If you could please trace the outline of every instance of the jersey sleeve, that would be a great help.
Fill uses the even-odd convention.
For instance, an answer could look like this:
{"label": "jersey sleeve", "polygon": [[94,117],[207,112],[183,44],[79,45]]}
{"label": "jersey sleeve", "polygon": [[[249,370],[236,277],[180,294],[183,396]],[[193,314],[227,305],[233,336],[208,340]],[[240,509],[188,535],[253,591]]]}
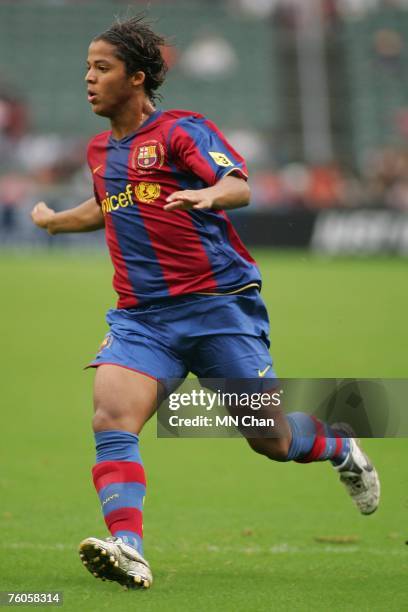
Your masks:
{"label": "jersey sleeve", "polygon": [[248,176],[245,160],[237,153],[214,123],[204,118],[190,117],[177,122],[173,130],[170,141],[172,158],[176,165],[186,171],[192,173],[211,186],[227,175],[233,174],[246,180]]}
{"label": "jersey sleeve", "polygon": [[93,184],[93,191],[95,199],[98,205],[101,207],[101,202],[98,194],[97,191],[95,184]]}
{"label": "jersey sleeve", "polygon": [[95,165],[93,159],[94,153],[93,140],[91,140],[87,148],[87,163],[91,174],[93,186],[93,191],[95,199],[98,205],[101,206],[100,198],[99,197],[93,175],[93,170]]}

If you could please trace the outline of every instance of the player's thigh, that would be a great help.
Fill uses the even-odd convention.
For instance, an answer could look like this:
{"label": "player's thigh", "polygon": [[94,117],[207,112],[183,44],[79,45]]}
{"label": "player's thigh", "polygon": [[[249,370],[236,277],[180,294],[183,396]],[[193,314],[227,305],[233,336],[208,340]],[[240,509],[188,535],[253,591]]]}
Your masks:
{"label": "player's thigh", "polygon": [[96,367],[94,399],[95,408],[94,427],[96,431],[112,429],[122,429],[136,433],[140,432],[144,424],[152,415],[164,397],[164,387],[159,381],[184,379],[186,372],[186,367],[181,358],[166,343],[159,335],[153,336],[152,331],[154,321],[149,318],[148,313],[144,313],[140,316],[129,311],[114,310],[107,313],[110,330],[90,367]]}
{"label": "player's thigh", "polygon": [[119,366],[105,364],[97,367],[94,384],[94,408],[95,412],[93,421],[94,431],[100,431],[114,429],[124,430],[139,434],[144,425],[154,413],[164,397],[164,389],[160,383],[152,378]]}
{"label": "player's thigh", "polygon": [[[260,336],[236,335],[228,335],[210,336],[201,340],[197,352],[194,371],[198,376],[202,385],[215,391],[221,391],[225,396],[232,399],[225,404],[232,416],[242,417],[251,414],[251,409],[248,405],[248,400],[240,402],[239,398],[252,396],[256,399],[254,394],[272,395],[277,384],[276,376],[273,369],[272,359],[269,353],[267,339]],[[264,414],[266,417],[275,415]],[[266,411],[267,407],[261,409]],[[269,405],[272,406],[272,399]]]}
{"label": "player's thigh", "polygon": [[277,378],[273,369],[273,362],[269,351],[267,338],[263,336],[251,336],[243,334],[221,334],[202,337],[195,348],[191,369],[200,379],[210,379],[214,378],[225,379],[250,379],[262,381]]}
{"label": "player's thigh", "polygon": [[[216,391],[220,390],[235,397],[246,397],[255,394],[273,394],[276,390],[278,382],[273,366],[266,337],[260,336],[249,336],[243,335],[228,335],[212,336],[201,340],[196,356],[194,373],[198,375],[202,384]],[[290,429],[284,412],[273,402],[271,397],[271,402],[261,409],[256,411],[258,418],[273,418],[275,424],[273,431],[268,431],[262,427],[259,432],[244,428],[241,432],[253,450],[272,459],[285,461],[291,437]],[[246,402],[243,408],[238,401],[238,405],[232,404],[226,405],[230,413],[241,418],[245,415],[254,414]]]}

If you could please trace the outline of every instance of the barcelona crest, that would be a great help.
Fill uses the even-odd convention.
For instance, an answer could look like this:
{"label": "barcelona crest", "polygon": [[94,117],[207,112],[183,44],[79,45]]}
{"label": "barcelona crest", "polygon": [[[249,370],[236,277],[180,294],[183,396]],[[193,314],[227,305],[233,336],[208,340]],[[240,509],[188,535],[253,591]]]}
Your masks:
{"label": "barcelona crest", "polygon": [[160,168],[164,162],[164,149],[162,144],[157,141],[149,141],[141,144],[135,151],[133,166],[137,168],[137,169],[148,170],[152,168]]}
{"label": "barcelona crest", "polygon": [[139,148],[138,154],[137,161],[138,166],[144,168],[149,168],[155,165],[157,161],[157,145],[150,145],[148,146],[144,146]]}

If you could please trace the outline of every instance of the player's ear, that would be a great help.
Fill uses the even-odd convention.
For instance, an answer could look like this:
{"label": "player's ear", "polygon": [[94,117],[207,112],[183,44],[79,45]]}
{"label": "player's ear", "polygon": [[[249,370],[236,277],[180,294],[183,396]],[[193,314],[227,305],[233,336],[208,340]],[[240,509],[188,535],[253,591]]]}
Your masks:
{"label": "player's ear", "polygon": [[138,86],[142,85],[145,81],[146,76],[144,72],[143,71],[139,71],[132,75],[132,83],[134,86]]}

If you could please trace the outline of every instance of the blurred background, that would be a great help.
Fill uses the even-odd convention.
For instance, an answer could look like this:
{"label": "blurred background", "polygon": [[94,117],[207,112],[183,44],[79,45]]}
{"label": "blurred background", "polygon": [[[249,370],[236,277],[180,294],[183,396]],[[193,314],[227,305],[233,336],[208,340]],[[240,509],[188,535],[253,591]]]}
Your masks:
{"label": "blurred background", "polygon": [[[48,238],[30,224],[28,212],[34,203],[42,198],[57,209],[73,206],[92,194],[91,179],[84,160],[88,137],[107,128],[105,120],[94,117],[87,102],[83,81],[88,41],[108,27],[115,15],[124,16],[145,10],[159,32],[169,37],[169,45],[164,51],[171,70],[163,90],[163,107],[195,109],[215,121],[249,163],[253,198],[251,208],[233,213],[233,221],[248,244],[277,247],[299,247],[329,253],[408,253],[408,0],[157,0],[145,1],[98,0],[0,0],[0,244],[48,244]],[[60,245],[99,244],[101,236],[58,236]]]}

